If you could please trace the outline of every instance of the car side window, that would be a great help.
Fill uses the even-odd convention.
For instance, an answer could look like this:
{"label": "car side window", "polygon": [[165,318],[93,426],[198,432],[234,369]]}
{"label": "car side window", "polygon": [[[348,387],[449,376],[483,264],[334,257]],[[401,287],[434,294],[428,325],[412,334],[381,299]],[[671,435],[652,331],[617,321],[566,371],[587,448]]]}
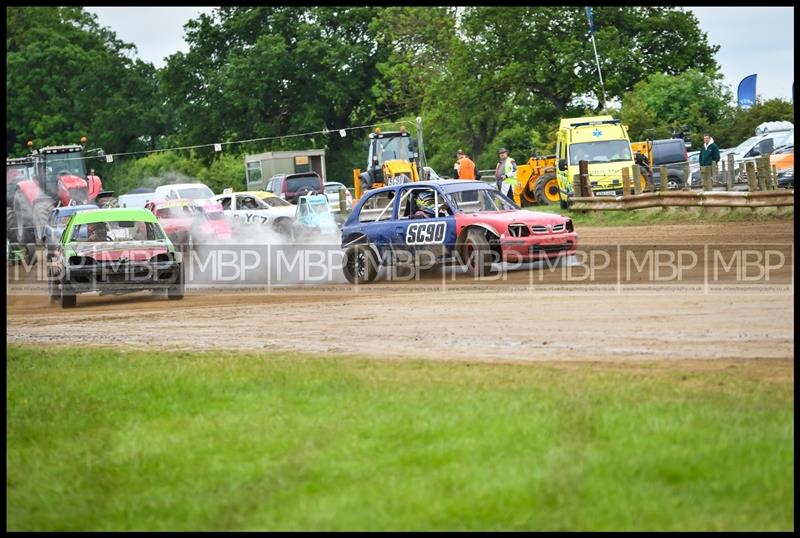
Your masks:
{"label": "car side window", "polygon": [[230,195],[225,197],[219,198],[218,201],[222,206],[223,210],[230,210],[231,206],[231,199]]}
{"label": "car side window", "polygon": [[392,217],[395,198],[395,191],[387,191],[389,192],[372,193],[365,201],[361,208],[359,215],[359,222],[372,222],[390,220]]}

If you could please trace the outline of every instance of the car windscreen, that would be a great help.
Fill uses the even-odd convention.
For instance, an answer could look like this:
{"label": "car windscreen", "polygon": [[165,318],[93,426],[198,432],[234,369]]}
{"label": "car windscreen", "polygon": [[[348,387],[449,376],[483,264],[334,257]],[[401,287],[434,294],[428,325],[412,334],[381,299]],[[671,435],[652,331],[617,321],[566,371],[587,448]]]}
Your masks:
{"label": "car windscreen", "polygon": [[755,142],[762,137],[756,136],[747,139],[734,148],[730,150],[730,153],[737,154],[741,154],[750,148]]}
{"label": "car windscreen", "polygon": [[632,159],[629,142],[625,140],[608,140],[604,141],[576,143],[569,145],[570,165],[577,165],[580,160],[587,160],[590,164],[633,160]]}
{"label": "car windscreen", "polygon": [[196,216],[200,214],[199,208],[187,205],[185,206],[176,206],[160,208],[156,212],[156,216],[159,218],[183,218]]}
{"label": "car windscreen", "polygon": [[302,189],[319,190],[320,184],[318,176],[300,176],[287,179],[287,192],[297,192]]}
{"label": "car windscreen", "polygon": [[447,196],[456,209],[464,213],[477,213],[487,211],[508,211],[520,209],[515,203],[495,189],[474,189],[470,190],[463,190],[449,193]]}
{"label": "car windscreen", "polygon": [[215,197],[213,193],[206,185],[201,185],[196,187],[186,187],[177,189],[179,194],[181,198],[197,200],[208,199]]}
{"label": "car windscreen", "polygon": [[156,223],[140,221],[107,221],[74,225],[69,240],[79,242],[106,242],[129,241],[152,241],[165,240],[160,227]]}

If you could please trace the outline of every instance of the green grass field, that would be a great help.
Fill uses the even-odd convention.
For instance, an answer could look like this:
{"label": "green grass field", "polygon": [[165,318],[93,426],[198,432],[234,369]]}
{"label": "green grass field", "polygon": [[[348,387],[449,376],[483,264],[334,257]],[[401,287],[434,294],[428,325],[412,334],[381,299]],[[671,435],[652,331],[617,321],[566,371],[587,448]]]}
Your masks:
{"label": "green grass field", "polygon": [[289,354],[167,353],[8,345],[7,350],[7,530],[658,530],[790,530],[794,529],[793,365],[774,361],[615,365],[502,364],[419,361],[384,361]]}

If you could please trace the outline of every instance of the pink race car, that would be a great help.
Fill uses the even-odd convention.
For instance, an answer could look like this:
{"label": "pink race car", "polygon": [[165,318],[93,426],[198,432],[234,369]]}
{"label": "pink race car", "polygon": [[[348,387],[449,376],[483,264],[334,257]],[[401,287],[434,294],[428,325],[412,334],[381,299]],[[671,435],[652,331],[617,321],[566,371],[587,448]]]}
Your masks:
{"label": "pink race car", "polygon": [[218,218],[216,214],[222,215],[221,205],[217,211],[212,207],[210,213],[192,199],[178,199],[176,200],[154,200],[147,203],[144,207],[154,213],[165,232],[173,243],[191,248],[196,243],[201,242],[205,243],[211,241],[231,238],[231,227],[224,218]]}

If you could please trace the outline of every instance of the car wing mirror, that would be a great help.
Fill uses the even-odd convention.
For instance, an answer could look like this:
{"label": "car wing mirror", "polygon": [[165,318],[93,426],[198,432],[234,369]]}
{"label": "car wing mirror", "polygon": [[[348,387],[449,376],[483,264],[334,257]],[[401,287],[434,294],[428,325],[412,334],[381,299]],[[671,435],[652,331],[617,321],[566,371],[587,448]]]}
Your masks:
{"label": "car wing mirror", "polygon": [[565,171],[567,170],[567,166],[566,159],[559,159],[558,164],[558,169],[561,171]]}

